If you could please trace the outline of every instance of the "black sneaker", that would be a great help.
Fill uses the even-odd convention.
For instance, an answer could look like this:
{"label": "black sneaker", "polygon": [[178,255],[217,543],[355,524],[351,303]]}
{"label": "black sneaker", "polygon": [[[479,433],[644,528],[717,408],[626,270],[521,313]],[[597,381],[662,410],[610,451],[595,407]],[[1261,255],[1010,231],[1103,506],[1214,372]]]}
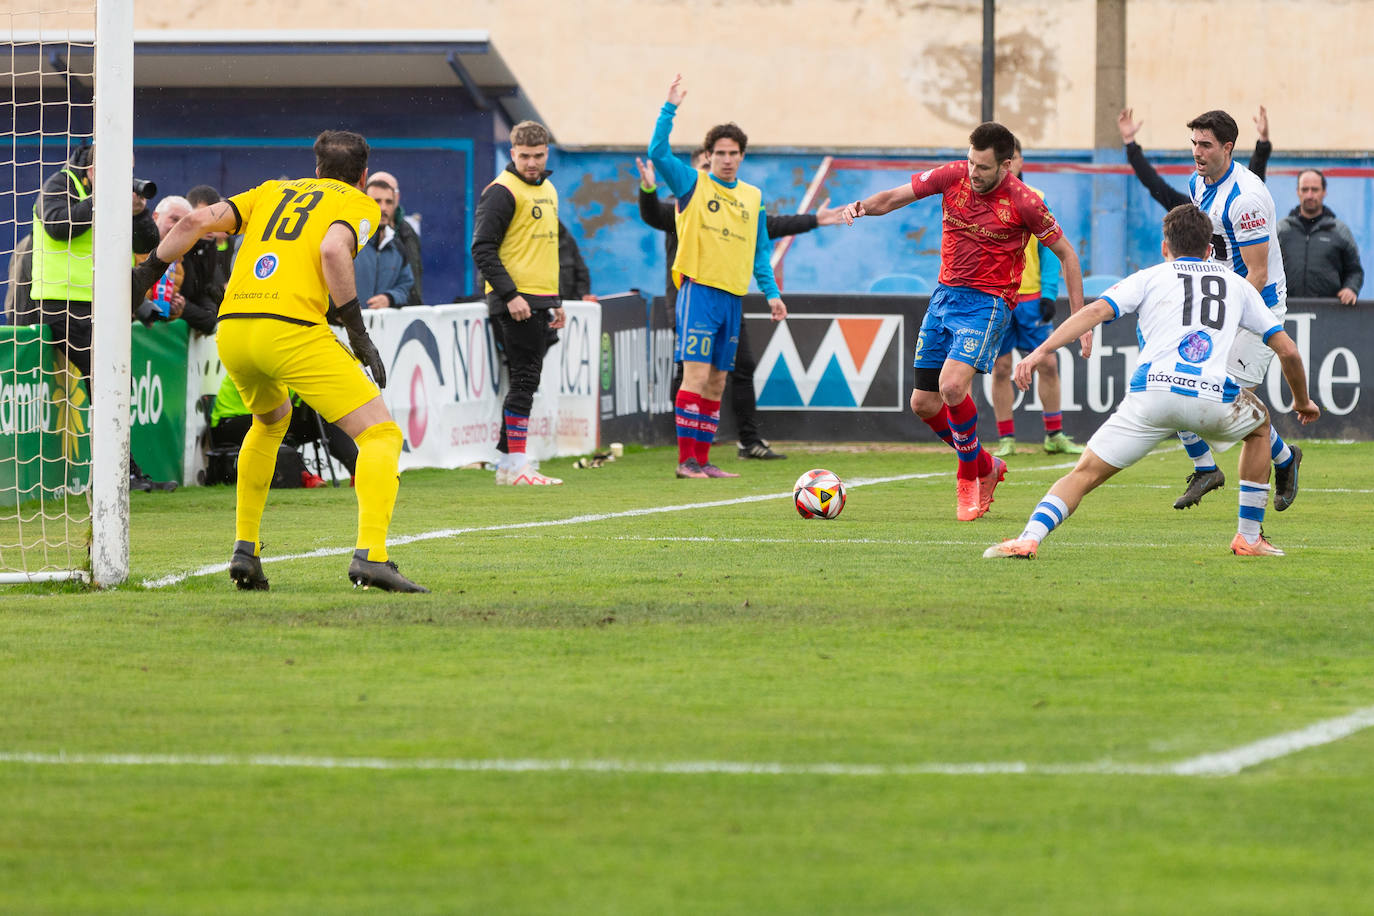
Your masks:
{"label": "black sneaker", "polygon": [[241,550],[236,547],[229,565],[229,576],[239,590],[269,590],[269,583],[263,572],[260,557],[252,554],[249,550]]}
{"label": "black sneaker", "polygon": [[755,443],[747,445],[741,442],[738,447],[738,458],[743,459],[778,460],[787,458],[785,454],[774,451],[766,441],[760,441]]}
{"label": "black sneaker", "polygon": [[1292,452],[1292,462],[1285,468],[1275,467],[1274,472],[1275,494],[1274,507],[1276,511],[1284,511],[1292,504],[1296,497],[1298,489],[1298,473],[1300,464],[1302,460],[1302,451],[1297,445],[1289,445]]}
{"label": "black sneaker", "polygon": [[355,555],[349,566],[348,577],[355,587],[367,588],[372,587],[387,591],[411,593],[429,593],[428,589],[410,580],[400,573],[396,564],[391,561],[370,561]]}
{"label": "black sneaker", "polygon": [[1205,472],[1194,471],[1187,479],[1187,487],[1184,493],[1172,504],[1175,509],[1185,509],[1198,504],[1203,495],[1224,485],[1225,479],[1223,472],[1218,468]]}

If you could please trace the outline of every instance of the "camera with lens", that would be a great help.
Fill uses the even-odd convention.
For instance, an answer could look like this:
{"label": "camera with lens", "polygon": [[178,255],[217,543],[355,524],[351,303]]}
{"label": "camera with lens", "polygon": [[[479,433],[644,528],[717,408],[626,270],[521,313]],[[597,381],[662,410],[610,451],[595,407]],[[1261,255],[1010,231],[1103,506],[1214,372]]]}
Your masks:
{"label": "camera with lens", "polygon": [[154,181],[135,178],[133,180],[133,192],[146,199],[151,199],[157,195],[157,186]]}

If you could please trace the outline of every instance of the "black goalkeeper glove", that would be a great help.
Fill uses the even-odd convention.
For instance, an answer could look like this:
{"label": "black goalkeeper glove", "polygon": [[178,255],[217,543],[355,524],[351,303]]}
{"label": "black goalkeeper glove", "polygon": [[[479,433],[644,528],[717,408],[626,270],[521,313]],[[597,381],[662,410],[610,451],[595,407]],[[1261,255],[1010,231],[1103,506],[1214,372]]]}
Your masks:
{"label": "black goalkeeper glove", "polygon": [[359,300],[355,297],[348,302],[337,307],[337,316],[347,332],[350,346],[354,354],[370,371],[374,381],[380,388],[386,388],[386,375],[383,363],[379,353],[367,333],[363,320]]}
{"label": "black goalkeeper glove", "polygon": [[1056,313],[1056,300],[1047,298],[1041,298],[1039,304],[1040,321],[1048,323],[1052,322]]}
{"label": "black goalkeeper glove", "polygon": [[[134,267],[132,271],[132,290],[131,303],[133,308],[137,311],[140,303],[145,301],[148,291],[163,275],[170,264],[161,260],[154,250],[144,262]],[[140,316],[140,320],[147,321]]]}

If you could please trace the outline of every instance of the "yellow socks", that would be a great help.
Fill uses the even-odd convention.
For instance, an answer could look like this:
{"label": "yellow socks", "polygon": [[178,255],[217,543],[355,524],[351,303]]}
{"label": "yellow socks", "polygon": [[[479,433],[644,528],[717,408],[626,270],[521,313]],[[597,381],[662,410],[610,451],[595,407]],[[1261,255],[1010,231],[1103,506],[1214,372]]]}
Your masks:
{"label": "yellow socks", "polygon": [[391,420],[368,427],[355,440],[358,447],[355,480],[355,488],[358,505],[358,534],[356,549],[366,551],[366,559],[376,562],[387,561],[386,538],[399,487],[398,466],[404,437],[398,425]]}
{"label": "yellow socks", "polygon": [[290,422],[290,412],[274,424],[265,424],[255,418],[239,450],[237,473],[236,540],[259,544],[260,525],[274,471],[279,448]]}

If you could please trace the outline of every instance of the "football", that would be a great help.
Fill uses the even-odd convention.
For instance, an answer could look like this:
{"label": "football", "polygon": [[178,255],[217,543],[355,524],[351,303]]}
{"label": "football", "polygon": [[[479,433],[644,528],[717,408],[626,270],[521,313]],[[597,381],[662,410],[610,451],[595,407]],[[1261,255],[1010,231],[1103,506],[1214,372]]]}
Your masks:
{"label": "football", "polygon": [[834,519],[839,516],[845,504],[846,497],[844,485],[837,475],[826,469],[813,469],[806,472],[798,479],[794,488],[794,503],[799,514],[804,518]]}

